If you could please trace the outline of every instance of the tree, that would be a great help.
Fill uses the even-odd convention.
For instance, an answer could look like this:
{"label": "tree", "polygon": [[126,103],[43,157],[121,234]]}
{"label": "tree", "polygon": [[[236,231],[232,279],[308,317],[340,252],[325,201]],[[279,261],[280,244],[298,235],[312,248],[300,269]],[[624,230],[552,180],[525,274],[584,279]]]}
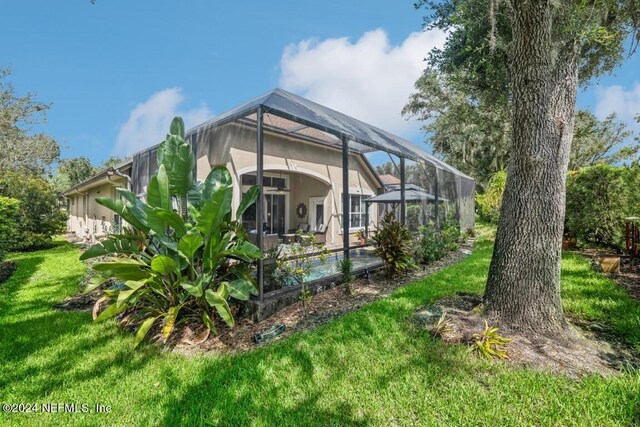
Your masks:
{"label": "tree", "polygon": [[34,99],[34,95],[29,93],[23,96],[16,95],[13,85],[4,81],[12,72],[8,69],[0,69],[0,172],[13,170],[41,175],[54,163],[59,159],[60,147],[53,138],[43,133],[32,133],[32,127],[46,123],[45,117],[46,111],[50,108],[50,104],[44,104]]}
{"label": "tree", "polygon": [[68,183],[70,187],[72,187],[86,180],[97,173],[97,169],[91,163],[89,159],[85,157],[79,157],[75,158],[68,158],[61,161],[58,169],[59,173],[66,175],[68,178]]}
{"label": "tree", "polygon": [[124,161],[124,159],[120,157],[116,156],[110,156],[109,158],[102,162],[98,168],[99,169],[106,169],[110,167],[114,167],[118,165]]}
{"label": "tree", "polygon": [[[509,160],[511,133],[511,107],[510,96],[497,95],[500,102],[486,102],[484,98],[490,98],[489,94],[484,94],[478,98],[473,98],[463,91],[468,90],[466,84],[459,90],[450,81],[456,81],[443,71],[430,66],[415,83],[416,92],[412,94],[402,112],[406,116],[416,117],[424,123],[422,128],[435,152],[442,156],[447,162],[476,179],[479,188],[485,191],[491,176],[506,168]],[[581,110],[576,113],[576,122],[569,169],[574,170],[599,163],[614,164],[635,158],[638,151],[638,144],[624,145],[631,134],[624,123],[616,121],[614,114],[601,121],[588,111]],[[498,86],[509,93],[510,87],[506,83]],[[485,90],[497,90],[492,87]],[[482,92],[476,88],[476,93]]]}
{"label": "tree", "polygon": [[12,250],[25,250],[41,248],[49,244],[52,236],[64,231],[66,215],[59,207],[56,195],[52,184],[42,178],[13,171],[3,173],[0,177],[0,196],[9,197],[20,201],[20,205],[17,226],[17,238],[13,240]]}
{"label": "tree", "polygon": [[[469,94],[483,100],[488,88],[501,83],[492,75],[507,71],[508,91],[496,91],[496,98],[503,93],[510,94],[512,131],[508,173],[496,238],[484,299],[486,314],[496,322],[517,330],[545,333],[562,333],[567,329],[560,298],[560,265],[565,203],[565,182],[574,130],[576,92],[580,81],[587,82],[592,77],[612,69],[622,60],[625,39],[632,33],[639,42],[640,4],[634,1],[620,2],[609,0],[594,3],[544,0],[523,2],[514,0],[506,2],[471,0],[440,2],[420,1],[418,7],[428,7],[435,12],[430,18],[432,25],[451,30],[445,48],[434,56],[445,61],[443,68],[480,71],[455,75],[457,85],[469,87]],[[479,44],[478,49],[455,49],[460,44],[467,46]],[[451,54],[450,48],[462,55]]]}
{"label": "tree", "polygon": [[585,111],[577,111],[575,119],[575,125],[574,138],[570,154],[569,170],[577,170],[581,168],[598,164],[616,164],[636,157],[640,148],[638,144],[623,145],[631,134],[624,123],[616,121],[616,113],[612,114],[600,121],[592,113]]}

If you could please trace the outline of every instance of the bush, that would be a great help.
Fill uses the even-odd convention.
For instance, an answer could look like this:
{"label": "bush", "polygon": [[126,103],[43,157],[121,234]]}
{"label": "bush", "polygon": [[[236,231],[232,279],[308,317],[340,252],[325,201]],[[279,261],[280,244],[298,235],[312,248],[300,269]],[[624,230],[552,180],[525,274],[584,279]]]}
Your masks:
{"label": "bush", "polygon": [[5,253],[13,248],[16,237],[16,231],[20,209],[20,202],[16,199],[0,196],[0,263],[3,261]]}
{"label": "bush", "polygon": [[67,214],[59,208],[55,191],[52,184],[41,178],[12,172],[5,172],[0,179],[0,196],[9,197],[20,201],[20,208],[16,226],[17,233],[10,250],[29,250],[38,249],[48,246],[51,242],[51,236],[64,232]]}
{"label": "bush", "polygon": [[[107,261],[94,263],[92,267],[99,274],[85,292],[89,292],[115,277],[119,283],[104,291],[107,305],[97,317],[97,321],[110,318],[126,311],[122,323],[137,326],[136,345],[140,343],[154,325],[161,326],[162,337],[167,341],[178,324],[202,325],[210,331],[216,332],[215,319],[219,318],[231,327],[234,323],[233,312],[229,304],[228,299],[247,300],[251,294],[257,294],[251,268],[252,263],[262,256],[261,251],[247,240],[247,233],[239,222],[232,219],[232,177],[225,166],[213,168],[202,185],[197,183],[193,174],[195,161],[190,144],[184,141],[184,125],[181,118],[175,118],[171,124],[170,133],[158,149],[158,171],[149,181],[146,202],[139,200],[133,192],[118,188],[120,199],[98,198],[97,202],[119,214],[132,228],[110,237],[86,251],[80,259],[108,256]],[[235,214],[238,219],[258,197],[258,189],[255,185],[243,197]],[[173,208],[173,201],[178,203],[178,213]]]}
{"label": "bush", "polygon": [[440,259],[444,256],[445,250],[445,246],[440,235],[436,230],[434,225],[432,222],[419,228],[419,235],[414,256],[417,263],[422,264],[427,264]]}
{"label": "bush", "polygon": [[487,188],[485,192],[481,194],[476,194],[476,201],[480,217],[494,224],[498,222],[507,175],[505,171],[499,171],[492,176],[489,180]]}
{"label": "bush", "polygon": [[459,223],[451,216],[442,224],[439,234],[436,230],[433,222],[419,228],[419,236],[415,245],[416,249],[414,255],[416,262],[420,264],[428,264],[434,261],[441,259],[447,251],[453,251],[458,249],[461,236],[462,235],[459,228]]}
{"label": "bush", "polygon": [[380,222],[379,228],[371,239],[374,249],[374,253],[378,256],[382,258],[385,271],[388,277],[392,277],[397,274],[402,273],[413,266],[412,257],[412,250],[411,246],[412,240],[411,236],[407,227],[402,225],[395,217],[394,212],[388,212]]}
{"label": "bush", "polygon": [[577,172],[569,174],[567,181],[565,227],[565,233],[575,236],[585,241],[621,249],[624,243],[624,217],[640,214],[638,203],[631,203],[630,194],[637,189],[629,182],[638,176],[638,168],[615,167],[608,165],[597,165],[581,169]]}

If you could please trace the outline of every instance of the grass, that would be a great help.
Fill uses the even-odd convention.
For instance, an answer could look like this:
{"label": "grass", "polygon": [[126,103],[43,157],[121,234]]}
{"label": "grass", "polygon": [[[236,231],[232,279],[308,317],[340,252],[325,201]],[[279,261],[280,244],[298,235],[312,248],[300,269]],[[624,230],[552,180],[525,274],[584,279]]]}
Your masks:
{"label": "grass", "polygon": [[[395,292],[390,296],[312,331],[243,355],[187,358],[148,346],[134,352],[132,335],[118,331],[114,323],[92,324],[89,313],[57,312],[50,307],[75,291],[86,269],[77,259],[80,252],[67,244],[45,251],[12,255],[19,267],[13,277],[0,286],[0,402],[23,403],[59,402],[110,405],[111,413],[75,414],[0,414],[0,425],[391,425],[499,425],[626,426],[640,423],[640,372],[630,371],[609,379],[590,375],[578,381],[483,360],[472,355],[463,347],[443,344],[407,322],[417,307],[457,291],[481,293],[484,284],[492,249],[490,240],[480,240],[473,255],[456,265]],[[565,309],[573,316],[601,322],[632,344],[640,347],[640,305],[628,297],[614,283],[592,272],[584,259],[568,254],[562,265]]]}

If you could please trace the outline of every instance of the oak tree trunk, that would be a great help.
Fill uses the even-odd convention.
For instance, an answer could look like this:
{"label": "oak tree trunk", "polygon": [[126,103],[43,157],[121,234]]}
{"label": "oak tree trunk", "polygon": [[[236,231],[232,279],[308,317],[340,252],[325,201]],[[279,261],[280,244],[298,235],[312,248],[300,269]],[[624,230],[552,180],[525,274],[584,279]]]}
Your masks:
{"label": "oak tree trunk", "polygon": [[514,330],[525,330],[548,334],[562,331],[566,326],[560,298],[560,260],[565,208],[565,183],[574,124],[576,91],[578,78],[578,56],[576,43],[570,42],[562,46],[554,45],[552,38],[552,12],[550,0],[513,1],[511,2],[513,39],[511,65],[513,135],[508,174],[485,295],[485,310],[487,315],[499,324]]}

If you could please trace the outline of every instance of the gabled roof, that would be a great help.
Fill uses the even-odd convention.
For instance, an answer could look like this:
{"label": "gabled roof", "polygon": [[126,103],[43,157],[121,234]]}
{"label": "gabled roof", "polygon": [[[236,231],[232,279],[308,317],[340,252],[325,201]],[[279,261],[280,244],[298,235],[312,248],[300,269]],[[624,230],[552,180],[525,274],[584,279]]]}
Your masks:
{"label": "gabled roof", "polygon": [[334,145],[341,144],[341,137],[349,138],[349,148],[362,154],[381,150],[416,161],[423,161],[438,168],[469,179],[473,179],[435,157],[426,151],[405,139],[349,116],[314,102],[281,89],[277,88],[213,118],[208,121],[189,130],[187,136],[198,133],[205,129],[221,125],[241,118],[248,119],[261,105],[264,113],[271,113],[291,122],[290,133],[303,135],[310,128],[314,128],[333,136]]}

